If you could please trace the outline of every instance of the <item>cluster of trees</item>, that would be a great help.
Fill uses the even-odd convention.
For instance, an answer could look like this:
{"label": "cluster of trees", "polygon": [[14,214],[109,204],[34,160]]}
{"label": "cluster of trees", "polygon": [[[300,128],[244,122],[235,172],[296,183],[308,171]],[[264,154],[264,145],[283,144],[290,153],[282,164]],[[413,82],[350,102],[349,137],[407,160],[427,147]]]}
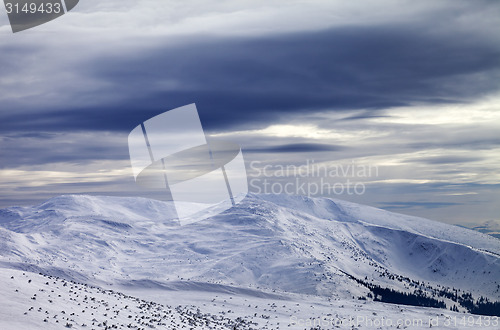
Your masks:
{"label": "cluster of trees", "polygon": [[500,302],[498,301],[494,302],[490,302],[487,298],[481,296],[476,302],[470,294],[463,294],[457,298],[459,304],[467,309],[470,313],[474,314],[496,316],[500,316]]}
{"label": "cluster of trees", "polygon": [[[353,280],[367,288],[372,292],[366,297],[371,298],[375,301],[407,305],[440,308],[447,308],[445,301],[436,299],[435,297],[444,297],[456,302],[470,313],[474,314],[496,316],[500,316],[500,301],[490,301],[486,298],[481,296],[479,299],[475,300],[470,293],[466,292],[460,293],[460,289],[450,288],[444,287],[440,289],[435,289],[429,286],[427,287],[422,283],[411,280],[407,278],[395,276],[389,278],[401,281],[404,280],[414,285],[422,287],[431,290],[431,298],[425,292],[420,289],[413,290],[413,293],[406,293],[383,287],[368,282],[366,276],[364,280],[358,279],[346,273],[345,274]],[[459,311],[456,305],[449,308],[453,311]],[[365,300],[365,297],[360,297],[359,299]],[[388,277],[388,274],[383,275]]]}
{"label": "cluster of trees", "polygon": [[384,288],[376,285],[372,285],[368,288],[374,293],[374,301],[379,301],[391,303],[408,305],[441,308],[446,308],[446,304],[442,301],[429,297],[425,296],[422,292],[416,291],[413,293],[407,293],[396,291],[392,289]]}
{"label": "cluster of trees", "polygon": [[[496,316],[500,316],[500,301],[492,302],[482,296],[475,301],[473,297],[470,293],[466,292],[459,294],[460,289],[455,289],[443,288],[437,292],[437,295],[441,297],[445,297],[457,303],[461,306],[465,308],[469,312],[473,314]],[[458,311],[458,308],[454,305],[450,310]]]}
{"label": "cluster of trees", "polygon": [[[440,308],[446,308],[446,304],[442,301],[426,296],[425,293],[419,290],[415,290],[413,293],[409,293],[401,292],[391,289],[387,288],[383,288],[380,286],[360,280],[353,277],[358,283],[366,287],[373,293],[373,300],[378,301],[390,303],[407,305],[416,306],[431,307]],[[369,292],[368,297],[371,298],[372,296]]]}
{"label": "cluster of trees", "polygon": [[[442,301],[426,296],[424,292],[420,290],[416,290],[412,293],[401,292],[391,289],[387,288],[383,288],[377,285],[356,278],[346,273],[345,274],[358,283],[364,286],[370,290],[373,294],[373,300],[376,301],[399,304],[415,306],[446,308],[446,304]],[[371,297],[370,293],[367,297]]]}

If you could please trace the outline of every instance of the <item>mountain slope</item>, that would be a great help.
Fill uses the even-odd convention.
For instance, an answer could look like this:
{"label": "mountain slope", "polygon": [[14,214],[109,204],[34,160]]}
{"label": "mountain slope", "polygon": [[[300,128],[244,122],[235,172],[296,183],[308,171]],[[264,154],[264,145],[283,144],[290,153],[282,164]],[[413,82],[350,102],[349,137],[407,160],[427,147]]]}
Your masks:
{"label": "mountain slope", "polygon": [[483,296],[499,301],[500,258],[500,240],[477,232],[424,219],[397,214],[365,206],[332,199],[274,195],[249,195],[237,206],[223,213],[182,227],[172,218],[171,204],[140,198],[99,197],[70,195],[57,197],[37,206],[25,208],[16,207],[0,210],[0,262],[2,267],[36,271],[90,283],[130,286],[151,286],[180,287],[187,290],[201,287],[224,291],[233,288],[245,289],[247,294],[276,291],[344,298],[366,296],[370,290],[353,279],[365,279],[384,287],[410,292],[422,287],[430,292],[443,287],[459,289],[476,297]]}

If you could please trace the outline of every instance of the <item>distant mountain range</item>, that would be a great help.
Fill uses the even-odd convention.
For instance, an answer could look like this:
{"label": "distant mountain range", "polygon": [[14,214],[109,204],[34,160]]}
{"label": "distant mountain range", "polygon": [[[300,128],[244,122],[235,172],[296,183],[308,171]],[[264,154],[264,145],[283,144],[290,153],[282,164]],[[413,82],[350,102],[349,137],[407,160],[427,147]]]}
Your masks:
{"label": "distant mountain range", "polygon": [[366,206],[334,199],[279,195],[249,195],[240,204],[220,214],[183,226],[174,219],[171,204],[150,199],[76,195],[59,196],[34,207],[12,207],[0,210],[0,267],[29,271],[95,285],[121,287],[155,287],[170,290],[204,290],[265,297],[274,294],[302,294],[339,299],[365,299],[483,313],[498,306],[493,304],[500,299],[500,240],[480,232],[425,219],[398,214]]}
{"label": "distant mountain range", "polygon": [[482,223],[478,225],[479,224],[469,224],[462,227],[467,228],[478,231],[482,233],[490,235],[499,239],[500,239],[500,221],[490,220]]}

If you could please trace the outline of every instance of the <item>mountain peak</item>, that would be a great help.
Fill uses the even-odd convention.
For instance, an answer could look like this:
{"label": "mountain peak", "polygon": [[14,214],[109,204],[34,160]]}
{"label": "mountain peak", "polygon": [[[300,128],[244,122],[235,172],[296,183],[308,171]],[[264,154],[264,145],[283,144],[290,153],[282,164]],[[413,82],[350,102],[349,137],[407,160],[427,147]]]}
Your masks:
{"label": "mountain peak", "polygon": [[315,295],[357,295],[365,291],[350,279],[376,278],[387,287],[403,289],[407,279],[432,283],[442,286],[460,285],[464,289],[486,296],[499,295],[495,282],[500,276],[500,240],[470,230],[425,219],[398,214],[362,205],[329,198],[311,198],[300,196],[249,194],[241,203],[223,212],[181,227],[172,216],[172,203],[141,198],[75,195],[66,195],[53,198],[37,206],[0,210],[0,222],[5,238],[0,253],[11,266],[31,264],[47,270],[62,269],[70,263],[74,274],[92,281],[103,281],[107,283],[126,283],[130,280],[143,280],[163,283],[182,280],[191,283],[206,282],[214,284],[239,285]]}

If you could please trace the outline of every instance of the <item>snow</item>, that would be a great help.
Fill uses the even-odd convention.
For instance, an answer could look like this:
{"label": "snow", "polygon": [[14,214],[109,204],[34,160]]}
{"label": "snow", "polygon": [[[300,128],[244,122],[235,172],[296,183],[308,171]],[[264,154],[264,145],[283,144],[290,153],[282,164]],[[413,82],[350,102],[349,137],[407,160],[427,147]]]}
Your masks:
{"label": "snow", "polygon": [[[166,314],[180,304],[196,315],[198,307],[211,321],[213,315],[224,316],[233,323],[239,316],[262,327],[274,328],[291,324],[291,316],[304,320],[336,314],[337,320],[358,315],[375,320],[380,317],[397,319],[403,309],[405,317],[423,318],[427,323],[429,317],[451,317],[457,313],[429,308],[391,305],[372,301],[357,301],[357,297],[365,297],[369,290],[352,279],[367,279],[381,286],[407,292],[414,290],[406,279],[422,282],[433,288],[458,288],[476,297],[483,296],[493,300],[500,300],[500,240],[478,232],[425,219],[407,216],[334,199],[279,195],[249,195],[240,204],[218,215],[217,206],[191,219],[192,223],[183,226],[174,218],[172,204],[148,199],[99,196],[71,195],[59,196],[34,207],[16,207],[0,210],[0,280],[2,284],[0,325],[7,324],[6,329],[37,329],[41,320],[23,314],[29,306],[32,291],[27,291],[26,276],[43,286],[46,276],[58,277],[57,283],[48,285],[51,290],[63,292],[60,281],[70,280],[106,289],[112,288],[116,294],[109,302],[121,306],[118,302],[128,299],[119,293],[162,304]],[[61,306],[75,304],[66,293],[62,294]],[[90,321],[80,313],[74,327]],[[40,305],[43,311],[57,313],[46,305]],[[283,307],[268,307],[274,303]]]}
{"label": "snow", "polygon": [[[159,290],[155,288],[146,289],[142,287],[122,288],[122,293],[115,289],[108,289],[18,270],[0,268],[0,282],[5,285],[0,286],[0,325],[6,330],[23,329],[62,329],[70,327],[74,329],[96,329],[108,327],[140,329],[150,328],[167,329],[191,328],[196,329],[275,329],[281,328],[304,329],[319,326],[324,329],[332,328],[338,326],[345,328],[355,326],[363,328],[395,329],[399,323],[406,324],[407,329],[428,328],[430,323],[434,324],[433,328],[442,329],[471,329],[466,323],[460,324],[461,318],[467,315],[439,309],[417,307],[352,300],[335,300],[314,296],[288,294],[286,297],[270,296],[259,297],[231,292],[214,292],[198,286],[198,291],[187,290]],[[454,326],[443,326],[448,323]]]}

